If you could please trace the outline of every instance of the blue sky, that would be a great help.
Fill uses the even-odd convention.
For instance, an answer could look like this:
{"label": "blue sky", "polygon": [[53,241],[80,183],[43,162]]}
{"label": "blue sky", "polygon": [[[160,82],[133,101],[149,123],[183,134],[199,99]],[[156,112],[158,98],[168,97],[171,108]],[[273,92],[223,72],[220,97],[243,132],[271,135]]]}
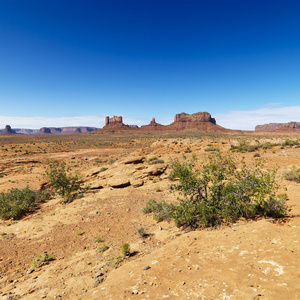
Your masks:
{"label": "blue sky", "polygon": [[221,126],[234,129],[254,129],[255,125],[272,122],[300,121],[300,1],[242,0],[237,1],[199,0],[88,0],[84,1],[72,0],[0,0],[0,129],[9,124],[14,128],[39,128],[45,126],[66,126],[79,125],[103,127],[105,115],[122,115],[124,123],[141,125],[149,123],[154,116],[158,123],[171,124],[176,113],[186,112],[191,114],[200,111],[208,111]]}

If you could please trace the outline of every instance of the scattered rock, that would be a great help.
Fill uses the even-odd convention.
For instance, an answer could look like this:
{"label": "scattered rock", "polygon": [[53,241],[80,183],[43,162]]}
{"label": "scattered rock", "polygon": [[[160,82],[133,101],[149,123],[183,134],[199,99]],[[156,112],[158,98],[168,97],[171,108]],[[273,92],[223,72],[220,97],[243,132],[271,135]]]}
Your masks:
{"label": "scattered rock", "polygon": [[143,268],[143,270],[147,270],[151,268],[149,265],[145,265]]}

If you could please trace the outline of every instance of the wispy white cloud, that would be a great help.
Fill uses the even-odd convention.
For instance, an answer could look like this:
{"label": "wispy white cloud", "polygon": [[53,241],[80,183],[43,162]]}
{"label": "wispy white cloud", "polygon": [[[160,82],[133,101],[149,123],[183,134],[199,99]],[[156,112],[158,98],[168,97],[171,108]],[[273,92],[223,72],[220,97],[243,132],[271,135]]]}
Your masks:
{"label": "wispy white cloud", "polygon": [[0,116],[0,124],[2,128],[6,125],[11,125],[12,128],[25,128],[38,129],[42,127],[57,127],[80,126],[84,126],[95,127],[99,128],[103,126],[105,122],[105,116],[102,115],[98,116],[83,116],[61,117],[20,117]]}
{"label": "wispy white cloud", "polygon": [[212,116],[216,118],[217,124],[223,127],[231,129],[250,130],[254,130],[256,125],[260,125],[270,123],[284,123],[292,121],[300,122],[300,106],[279,107],[272,105],[267,106],[267,107],[255,110],[243,111],[230,111],[224,114],[216,114]]}

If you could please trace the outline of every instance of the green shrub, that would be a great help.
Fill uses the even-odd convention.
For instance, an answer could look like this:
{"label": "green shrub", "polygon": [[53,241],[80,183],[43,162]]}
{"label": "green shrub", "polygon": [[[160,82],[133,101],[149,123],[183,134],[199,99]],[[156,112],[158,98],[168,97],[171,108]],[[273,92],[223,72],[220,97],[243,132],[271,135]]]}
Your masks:
{"label": "green shrub", "polygon": [[263,160],[255,160],[249,168],[242,159],[241,166],[237,169],[237,162],[231,155],[223,156],[218,152],[209,156],[208,160],[201,168],[195,170],[193,162],[185,161],[181,162],[176,159],[171,160],[172,176],[179,178],[178,184],[171,184],[171,191],[180,193],[179,202],[170,213],[178,226],[204,227],[220,225],[223,222],[232,222],[241,217],[249,218],[257,216],[281,217],[286,214],[285,200],[277,198],[276,193],[279,187],[278,179],[276,175],[277,169],[268,169],[264,170],[264,164]]}
{"label": "green shrub", "polygon": [[103,253],[104,252],[110,248],[105,244],[103,243],[102,245],[96,248],[96,251],[99,252]]}
{"label": "green shrub", "polygon": [[129,256],[130,254],[130,244],[126,242],[127,243],[123,243],[122,246],[122,254],[125,256]]}
{"label": "green shrub", "polygon": [[103,241],[104,240],[100,237],[97,237],[94,242],[97,243],[99,243]]}
{"label": "green shrub", "polygon": [[149,165],[157,164],[164,163],[164,160],[160,159],[154,159],[156,160],[151,160],[149,163]]}
{"label": "green shrub", "polygon": [[99,172],[103,172],[107,170],[109,168],[104,167],[101,167],[99,171]]}
{"label": "green shrub", "polygon": [[5,219],[11,219],[11,218],[16,220],[21,218],[29,212],[33,211],[37,208],[38,204],[46,201],[51,198],[51,194],[48,190],[40,191],[36,191],[30,190],[28,186],[23,189],[12,189],[5,193],[0,193],[0,218]]}
{"label": "green shrub", "polygon": [[253,152],[259,149],[260,146],[258,145],[250,145],[242,144],[244,145],[236,146],[231,145],[231,150],[237,152]]}
{"label": "green shrub", "polygon": [[171,204],[166,203],[164,200],[160,202],[158,202],[155,200],[154,199],[150,199],[145,206],[142,211],[146,214],[153,213],[153,218],[159,222],[160,222],[164,220],[170,220],[172,219],[172,215],[171,212],[173,211],[174,207],[174,205],[170,203]]}
{"label": "green shrub", "polygon": [[46,170],[45,174],[52,186],[55,192],[64,198],[64,203],[70,202],[77,196],[76,191],[80,191],[82,182],[77,174],[73,176],[70,172],[70,168],[66,168],[65,162],[51,161],[48,166]]}
{"label": "green shrub", "polygon": [[147,160],[149,161],[147,162],[150,162],[154,160],[157,160],[159,158],[157,156],[153,156]]}
{"label": "green shrub", "polygon": [[290,140],[289,139],[285,140],[282,144],[282,146],[295,146],[300,144],[299,141],[295,140]]}
{"label": "green shrub", "polygon": [[204,149],[204,151],[209,152],[220,151],[220,149],[216,147],[208,147]]}
{"label": "green shrub", "polygon": [[49,263],[49,261],[55,260],[54,259],[54,257],[47,254],[47,252],[43,252],[43,253],[33,260],[31,261],[30,266],[32,268],[36,268],[40,267]]}
{"label": "green shrub", "polygon": [[284,175],[285,179],[290,181],[294,181],[298,183],[300,183],[300,167],[298,167],[294,165],[292,166],[291,166],[289,171],[285,172]]}

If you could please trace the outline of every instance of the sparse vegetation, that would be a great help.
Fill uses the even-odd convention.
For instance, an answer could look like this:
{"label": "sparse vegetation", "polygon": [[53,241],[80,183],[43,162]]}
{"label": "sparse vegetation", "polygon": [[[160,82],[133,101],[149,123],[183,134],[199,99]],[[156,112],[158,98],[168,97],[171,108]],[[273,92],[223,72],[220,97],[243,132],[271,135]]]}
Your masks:
{"label": "sparse vegetation", "polygon": [[[171,216],[175,221],[178,226],[205,227],[212,227],[220,225],[223,222],[232,222],[241,217],[250,218],[257,216],[282,217],[286,215],[286,199],[282,197],[278,197],[276,194],[280,186],[276,173],[278,169],[264,169],[264,163],[261,159],[253,161],[252,165],[248,167],[243,160],[239,163],[231,155],[222,155],[219,151],[208,157],[208,161],[202,165],[202,168],[196,170],[194,160],[181,162],[177,159],[173,159],[170,164],[172,169],[171,178],[179,178],[179,183],[171,185],[171,191],[180,193],[181,197],[178,197],[178,204],[174,205],[149,200],[143,211],[146,213],[154,212],[154,217],[161,220],[163,215]],[[238,170],[237,164],[241,165]]]}
{"label": "sparse vegetation", "polygon": [[39,204],[51,198],[51,194],[48,190],[42,191],[38,191],[30,190],[28,186],[23,189],[12,189],[5,193],[0,193],[0,218],[5,219],[13,219],[17,220],[21,218],[28,213],[33,211],[37,208]]}
{"label": "sparse vegetation", "polygon": [[104,252],[110,248],[105,244],[104,243],[95,249],[97,250],[95,251],[103,253]]}
{"label": "sparse vegetation", "polygon": [[66,203],[70,202],[78,195],[74,192],[81,191],[82,180],[81,182],[78,174],[74,175],[70,174],[70,168],[66,168],[66,162],[52,161],[48,164],[45,174],[51,184],[53,188],[56,193],[63,197],[63,202]]}
{"label": "sparse vegetation", "polygon": [[54,257],[47,254],[49,253],[46,252],[44,252],[36,258],[31,261],[30,266],[32,268],[37,268],[47,264],[51,261],[54,260]]}
{"label": "sparse vegetation", "polygon": [[172,215],[171,213],[175,208],[173,204],[166,203],[164,200],[160,202],[155,201],[157,200],[151,199],[150,199],[147,203],[145,207],[143,209],[143,213],[147,214],[152,213],[153,213],[153,218],[159,222],[160,222],[164,220],[170,220],[172,219]]}
{"label": "sparse vegetation", "polygon": [[103,241],[102,237],[97,237],[94,242],[97,243],[103,242]]}
{"label": "sparse vegetation", "polygon": [[130,244],[127,242],[126,242],[122,244],[122,254],[125,256],[129,256],[130,254]]}
{"label": "sparse vegetation", "polygon": [[108,260],[107,258],[106,265],[107,266],[111,266],[113,268],[117,268],[120,262],[122,262],[124,260],[124,256],[118,255],[117,256],[109,258]]}
{"label": "sparse vegetation", "polygon": [[147,235],[144,227],[138,227],[137,231],[138,235],[142,238],[146,237]]}
{"label": "sparse vegetation", "polygon": [[290,181],[294,181],[295,182],[300,183],[300,167],[296,166],[297,165],[292,165],[289,170],[290,171],[285,172],[284,175],[285,179]]}
{"label": "sparse vegetation", "polygon": [[216,147],[208,147],[204,149],[204,151],[209,152],[220,151],[220,149]]}

